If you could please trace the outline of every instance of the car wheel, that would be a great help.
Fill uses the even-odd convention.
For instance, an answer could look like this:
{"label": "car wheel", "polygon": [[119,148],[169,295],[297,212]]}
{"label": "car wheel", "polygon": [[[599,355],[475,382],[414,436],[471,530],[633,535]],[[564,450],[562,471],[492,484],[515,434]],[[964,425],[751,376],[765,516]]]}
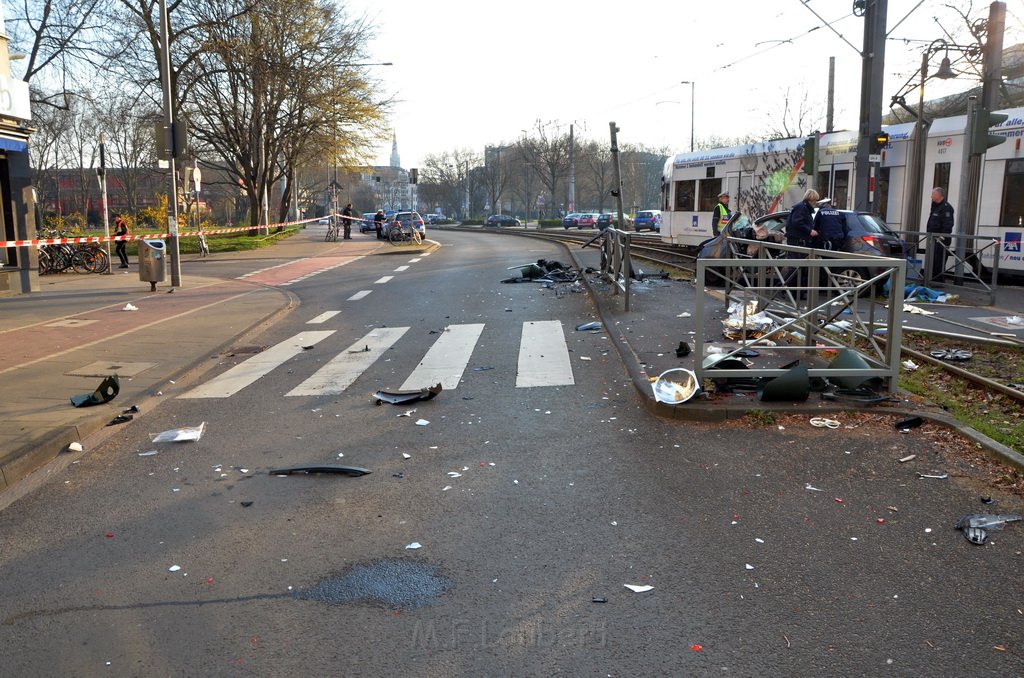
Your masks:
{"label": "car wheel", "polygon": [[861,284],[869,277],[867,269],[857,268],[846,268],[834,273],[837,277],[836,284],[841,288],[848,289]]}

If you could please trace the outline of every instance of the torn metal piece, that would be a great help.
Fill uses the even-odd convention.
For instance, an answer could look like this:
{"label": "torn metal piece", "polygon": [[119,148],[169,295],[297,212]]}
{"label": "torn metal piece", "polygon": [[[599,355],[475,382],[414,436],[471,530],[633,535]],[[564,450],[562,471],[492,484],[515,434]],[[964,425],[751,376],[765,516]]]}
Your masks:
{"label": "torn metal piece", "polygon": [[301,466],[270,470],[267,475],[290,475],[302,473],[311,474],[341,474],[356,477],[366,475],[372,473],[372,471],[360,467],[330,464],[323,464],[321,465],[315,465]]}
{"label": "torn metal piece", "polygon": [[987,539],[989,531],[997,531],[1002,530],[1006,523],[1023,520],[1021,516],[1016,514],[969,514],[961,518],[954,527],[963,532],[967,540],[976,545],[983,545]]}
{"label": "torn metal piece", "polygon": [[916,476],[920,479],[948,479],[948,473],[939,473],[934,471],[930,474],[925,474],[918,472]]}
{"label": "torn metal piece", "polygon": [[120,386],[118,374],[115,374],[105,378],[93,392],[71,396],[70,401],[76,407],[87,407],[106,403],[112,400],[118,395]]}
{"label": "torn metal piece", "polygon": [[380,390],[374,394],[376,405],[380,405],[385,402],[394,405],[403,404],[413,402],[430,400],[442,392],[443,388],[440,382],[432,387],[417,390],[403,391],[390,391]]}

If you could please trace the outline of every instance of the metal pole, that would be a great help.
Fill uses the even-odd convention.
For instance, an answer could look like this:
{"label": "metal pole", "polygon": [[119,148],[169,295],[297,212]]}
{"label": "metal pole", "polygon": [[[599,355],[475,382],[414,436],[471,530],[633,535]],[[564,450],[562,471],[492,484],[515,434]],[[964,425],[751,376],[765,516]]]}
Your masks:
{"label": "metal pole", "polygon": [[101,195],[103,214],[104,234],[108,266],[106,273],[113,275],[113,269],[111,256],[110,239],[108,197],[106,174],[104,140],[104,136],[101,132],[99,139],[99,151]]}
{"label": "metal pole", "polygon": [[171,72],[169,42],[170,28],[166,0],[159,0],[161,44],[161,79],[163,87],[163,107],[169,153],[170,179],[170,192],[168,202],[168,210],[169,254],[171,274],[171,287],[181,287],[181,271],[178,235],[178,203],[176,169],[176,160],[179,150],[176,146],[175,115],[171,84]]}
{"label": "metal pole", "polygon": [[830,133],[834,131],[834,105],[835,83],[835,56],[829,57],[828,83],[826,124],[826,132]]}
{"label": "metal pole", "polygon": [[574,125],[570,123],[569,132],[569,163],[568,186],[568,200],[567,211],[571,213],[575,211],[575,170],[574,147]]}
{"label": "metal pole", "polygon": [[855,169],[854,209],[858,211],[870,211],[872,207],[868,201],[870,135],[881,130],[881,116],[886,34],[887,0],[872,0],[866,3],[864,42],[862,54],[862,75],[859,137]]}
{"label": "metal pole", "polygon": [[955,250],[956,256],[955,270],[954,275],[956,284],[962,284],[964,267],[963,262],[966,252],[966,242],[969,208],[969,188],[971,183],[968,169],[970,161],[970,142],[976,125],[977,101],[977,96],[972,95],[967,98],[967,119],[963,141],[962,162],[959,174],[959,186],[955,232],[956,238]]}
{"label": "metal pole", "polygon": [[691,89],[691,127],[690,150],[691,154],[694,151],[695,145],[695,81],[690,81]]}

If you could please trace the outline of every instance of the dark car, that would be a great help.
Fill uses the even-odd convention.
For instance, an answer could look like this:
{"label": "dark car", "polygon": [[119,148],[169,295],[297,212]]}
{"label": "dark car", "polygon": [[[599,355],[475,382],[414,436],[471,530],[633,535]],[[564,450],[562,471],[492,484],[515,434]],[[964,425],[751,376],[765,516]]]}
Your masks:
{"label": "dark car", "polygon": [[[868,213],[840,210],[846,221],[850,236],[844,241],[842,252],[905,259],[907,251],[905,243],[878,216]],[[754,227],[763,227],[767,232],[767,241],[785,242],[785,226],[789,210],[763,216],[751,222],[746,215],[736,212],[719,235],[702,243],[697,258],[731,258],[726,238],[730,236],[755,239]],[[838,272],[853,283],[879,274],[885,268],[866,266]]]}
{"label": "dark car", "polygon": [[644,210],[637,212],[634,221],[634,228],[637,233],[643,230],[649,230],[653,232],[660,232],[662,219],[661,210]]}
{"label": "dark car", "polygon": [[617,215],[610,213],[603,213],[598,216],[596,224],[599,230],[604,230],[607,228],[615,226],[617,219]]}
{"label": "dark car", "polygon": [[520,220],[510,215],[500,214],[502,215],[492,215],[487,218],[486,223],[487,226],[496,227],[521,227],[522,225]]}
{"label": "dark car", "polygon": [[359,223],[359,228],[361,233],[375,231],[375,224],[374,220],[376,212],[368,212],[362,214],[362,218]]}
{"label": "dark car", "polygon": [[570,228],[579,228],[579,221],[580,214],[576,213],[570,213],[565,216],[562,220],[562,226],[567,230]]}

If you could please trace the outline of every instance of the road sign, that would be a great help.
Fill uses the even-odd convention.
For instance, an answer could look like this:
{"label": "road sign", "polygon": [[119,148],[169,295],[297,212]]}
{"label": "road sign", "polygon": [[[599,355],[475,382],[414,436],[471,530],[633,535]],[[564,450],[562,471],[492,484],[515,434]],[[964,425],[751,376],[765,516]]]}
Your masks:
{"label": "road sign", "polygon": [[869,154],[868,159],[869,162],[880,163],[882,158],[881,159],[881,154]]}
{"label": "road sign", "polygon": [[194,167],[192,174],[196,193],[200,191],[201,180],[202,174],[200,169],[198,165]]}

